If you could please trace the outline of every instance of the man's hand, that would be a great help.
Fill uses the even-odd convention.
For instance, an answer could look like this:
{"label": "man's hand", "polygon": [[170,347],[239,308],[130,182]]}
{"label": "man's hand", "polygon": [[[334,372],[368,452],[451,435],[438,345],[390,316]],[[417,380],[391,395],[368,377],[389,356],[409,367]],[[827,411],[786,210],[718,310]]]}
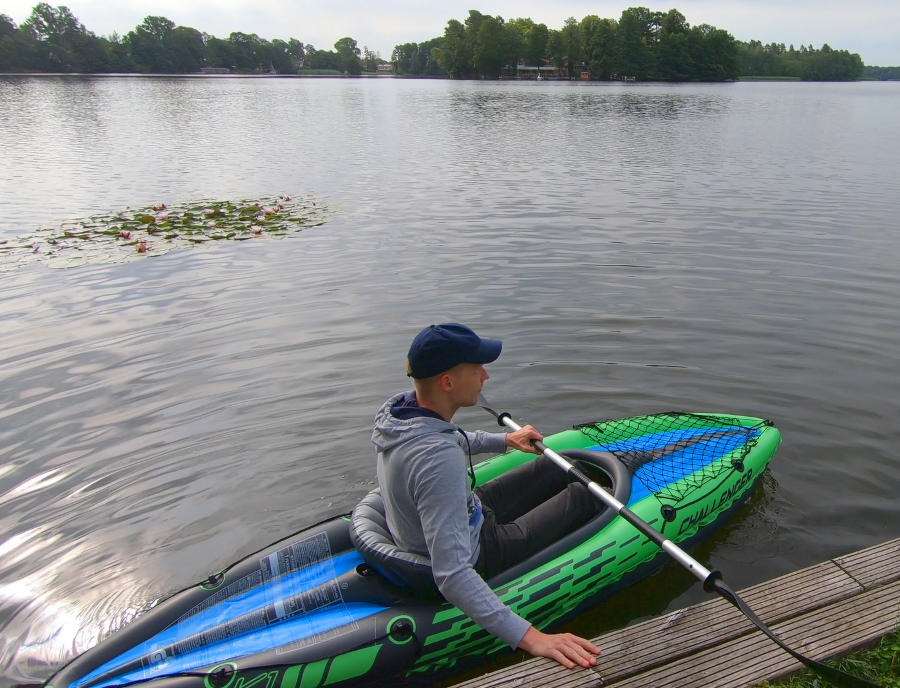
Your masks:
{"label": "man's hand", "polygon": [[584,668],[589,668],[597,664],[596,655],[600,654],[601,649],[589,641],[578,636],[568,633],[546,634],[539,631],[532,626],[528,629],[520,642],[518,647],[534,656],[546,657],[554,660],[568,669],[574,668],[576,664]]}
{"label": "man's hand", "polygon": [[531,443],[534,441],[542,440],[543,436],[535,429],[530,425],[526,425],[519,430],[506,434],[506,446],[526,452],[538,454],[540,453]]}

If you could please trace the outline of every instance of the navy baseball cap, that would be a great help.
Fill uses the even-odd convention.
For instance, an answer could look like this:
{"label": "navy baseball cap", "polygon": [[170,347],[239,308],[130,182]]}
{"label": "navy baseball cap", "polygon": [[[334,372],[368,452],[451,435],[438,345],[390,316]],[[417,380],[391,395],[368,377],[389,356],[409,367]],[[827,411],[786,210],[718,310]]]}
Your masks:
{"label": "navy baseball cap", "polygon": [[457,323],[445,323],[438,325],[432,325],[420,331],[411,344],[408,354],[408,376],[419,379],[428,378],[443,372],[461,363],[470,363],[485,364],[496,360],[501,353],[502,342],[498,340],[480,338],[472,329]]}

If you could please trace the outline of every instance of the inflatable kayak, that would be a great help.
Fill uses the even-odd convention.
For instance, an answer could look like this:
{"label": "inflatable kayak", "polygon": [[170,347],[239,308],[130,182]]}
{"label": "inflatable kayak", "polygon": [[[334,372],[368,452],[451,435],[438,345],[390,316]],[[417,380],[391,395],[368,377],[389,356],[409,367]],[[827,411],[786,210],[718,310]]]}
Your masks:
{"label": "inflatable kayak", "polygon": [[[376,489],[352,513],[316,525],[259,551],[195,586],[170,597],[57,672],[46,684],[55,688],[97,688],[150,682],[164,688],[306,688],[363,683],[383,685],[395,678],[425,678],[505,649],[504,645],[429,588],[427,561],[401,560],[392,567],[390,546]],[[715,414],[665,413],[585,424],[545,438],[545,445],[566,457],[673,543],[692,542],[713,528],[748,495],[781,441],[772,423],[756,418]],[[526,561],[488,581],[502,601],[538,628],[545,629],[646,575],[665,559],[658,547],[607,506],[588,523]],[[512,451],[474,466],[479,484],[536,457],[532,454]]]}

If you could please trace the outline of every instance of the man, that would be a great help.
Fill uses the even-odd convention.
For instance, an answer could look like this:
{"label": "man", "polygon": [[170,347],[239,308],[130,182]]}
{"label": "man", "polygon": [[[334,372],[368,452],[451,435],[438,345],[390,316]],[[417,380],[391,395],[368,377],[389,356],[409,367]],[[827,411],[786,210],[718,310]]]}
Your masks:
{"label": "man", "polygon": [[531,425],[510,433],[464,432],[450,422],[460,407],[474,406],[488,375],[483,365],[498,358],[503,344],[498,340],[483,339],[462,324],[448,323],[423,329],[413,341],[408,354],[408,376],[413,378],[415,390],[391,397],[377,413],[372,438],[377,450],[377,478],[384,501],[389,530],[398,548],[430,557],[435,581],[443,597],[469,615],[475,622],[510,645],[535,655],[552,658],[567,668],[593,666],[600,649],[583,638],[567,633],[545,635],[504,605],[483,580],[538,551],[592,516],[596,508],[588,491],[578,483],[569,484],[562,471],[546,465],[541,457],[474,490],[474,476],[471,472],[471,454],[485,452],[500,453],[510,448],[537,453],[530,443],[543,438]]}

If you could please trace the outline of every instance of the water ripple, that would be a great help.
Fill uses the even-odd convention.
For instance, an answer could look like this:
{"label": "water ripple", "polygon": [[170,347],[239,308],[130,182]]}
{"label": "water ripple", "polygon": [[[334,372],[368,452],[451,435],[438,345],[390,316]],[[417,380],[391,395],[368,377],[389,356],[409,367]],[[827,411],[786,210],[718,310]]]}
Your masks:
{"label": "water ripple", "polygon": [[[504,355],[490,367],[489,398],[548,432],[582,421],[671,409],[726,410],[775,418],[785,441],[755,501],[704,550],[705,560],[750,584],[895,535],[898,467],[895,433],[900,282],[893,201],[900,193],[900,141],[889,135],[900,93],[895,84],[627,86],[599,84],[502,84],[391,80],[236,80],[1,77],[4,163],[0,175],[0,238],[79,216],[160,200],[281,193],[285,185],[322,198],[337,211],[334,222],[282,241],[171,254],[125,265],[88,265],[61,272],[30,264],[0,279],[0,667],[1,683],[46,679],[56,667],[167,595],[306,525],[349,509],[375,480],[369,425],[383,397],[406,386],[404,354],[412,336],[423,324],[456,319],[505,341]],[[636,609],[694,602],[689,586],[664,576],[612,611],[621,626]],[[491,427],[483,413],[467,408],[456,418],[467,427]]]}

